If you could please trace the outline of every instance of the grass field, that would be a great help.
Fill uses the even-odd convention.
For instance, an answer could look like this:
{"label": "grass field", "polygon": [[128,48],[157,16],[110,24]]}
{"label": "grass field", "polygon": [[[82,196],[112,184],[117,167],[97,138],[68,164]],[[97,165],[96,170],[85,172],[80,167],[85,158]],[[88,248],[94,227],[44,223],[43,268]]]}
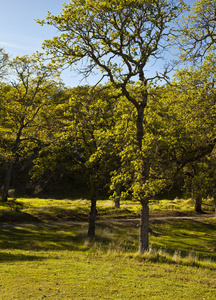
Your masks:
{"label": "grass field", "polygon": [[[52,199],[26,198],[20,198],[15,200],[11,199],[6,203],[0,202],[0,222],[7,221],[5,222],[20,221],[56,221],[87,221],[90,208],[90,201],[83,199],[71,200],[67,199],[63,200]],[[192,199],[177,199],[173,200],[151,200],[149,204],[150,208],[150,217],[167,216],[194,215],[194,204]],[[102,200],[97,202],[98,214],[97,219],[108,219],[139,218],[140,212],[140,203],[129,201],[122,201],[120,209],[115,209],[112,200]],[[204,199],[203,204],[203,211],[210,213],[214,213],[214,204],[212,199]]]}
{"label": "grass field", "polygon": [[[100,212],[96,228],[97,237],[93,243],[89,243],[86,238],[87,226],[87,216],[89,208],[89,202],[85,200],[70,200],[19,199],[9,204],[0,206],[0,216],[8,217],[11,223],[5,222],[0,225],[0,300],[21,299],[142,299],[216,299],[216,218],[205,218],[177,220],[151,220],[150,225],[153,232],[150,236],[151,250],[143,255],[137,255],[138,243],[138,221],[134,219],[127,222],[125,219],[127,215],[135,218],[139,212],[139,205],[127,201],[122,204],[122,208],[116,212],[111,201],[102,201],[98,203]],[[176,215],[185,213],[192,214],[193,205],[190,200],[184,201],[176,200],[173,204],[160,200],[157,207],[155,202],[151,202],[152,216],[160,215]],[[23,217],[22,222],[12,223],[19,217]],[[211,203],[207,202],[206,207],[212,212]],[[35,218],[36,222],[23,222],[31,219]],[[72,222],[59,222],[61,217],[65,221]],[[14,220],[12,215],[17,215]]]}

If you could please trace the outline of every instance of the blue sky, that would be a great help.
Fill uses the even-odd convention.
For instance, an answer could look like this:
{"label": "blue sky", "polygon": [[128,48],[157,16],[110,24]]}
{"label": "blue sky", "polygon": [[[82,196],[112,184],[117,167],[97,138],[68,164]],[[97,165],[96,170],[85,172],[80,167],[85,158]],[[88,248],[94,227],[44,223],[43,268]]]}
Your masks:
{"label": "blue sky", "polygon": [[55,29],[50,28],[46,27],[42,27],[33,20],[39,18],[43,19],[46,14],[48,10],[54,14],[58,14],[62,9],[63,0],[0,0],[0,44],[3,45],[8,52],[17,55],[30,54],[40,47],[42,42],[45,38],[49,38],[55,35]]}
{"label": "blue sky", "polygon": [[[48,11],[56,15],[62,10],[62,5],[65,1],[67,4],[70,0],[0,0],[0,46],[3,46],[8,53],[13,56],[19,56],[27,54],[31,55],[34,51],[39,50],[44,39],[52,38],[56,33],[56,29],[46,26],[42,27],[33,20],[36,19],[44,19]],[[73,86],[78,85],[81,78],[78,78],[68,70],[63,73],[62,77],[66,85]],[[194,0],[185,0],[186,3],[191,5]]]}

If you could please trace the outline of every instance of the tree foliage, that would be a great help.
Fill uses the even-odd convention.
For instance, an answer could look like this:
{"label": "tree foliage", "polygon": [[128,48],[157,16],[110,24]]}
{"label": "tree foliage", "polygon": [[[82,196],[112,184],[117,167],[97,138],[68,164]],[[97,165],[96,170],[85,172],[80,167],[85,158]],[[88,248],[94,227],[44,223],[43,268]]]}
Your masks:
{"label": "tree foliage", "polygon": [[89,0],[85,1],[70,1],[70,3],[64,6],[62,13],[58,16],[54,16],[49,13],[44,21],[38,21],[41,25],[48,24],[56,27],[60,34],[52,39],[44,41],[44,48],[61,64],[68,64],[74,67],[81,59],[83,62],[83,67],[78,64],[78,71],[87,76],[96,69],[101,71],[103,76],[106,76],[116,86],[124,89],[131,80],[138,79],[142,81],[148,77],[144,75],[144,68],[150,66],[149,59],[154,60],[161,58],[161,54],[167,50],[168,38],[172,30],[171,22],[175,20],[183,9],[184,5],[182,1],[141,0],[137,1],[131,0],[113,1],[96,1]]}
{"label": "tree foliage", "polygon": [[116,117],[119,113],[116,106],[111,97],[113,89],[108,86],[99,86],[93,89],[88,86],[84,86],[67,90],[66,93],[70,97],[65,97],[65,101],[60,105],[56,107],[52,121],[55,125],[57,117],[60,120],[54,132],[47,127],[49,139],[47,145],[41,149],[40,156],[34,161],[33,176],[42,174],[48,170],[55,171],[62,167],[61,174],[65,174],[69,170],[74,173],[81,175],[82,180],[88,188],[88,196],[91,201],[92,207],[90,214],[89,230],[88,237],[93,238],[95,234],[96,203],[100,192],[108,189],[110,178],[110,172],[115,169],[119,162],[116,149],[115,149],[110,132],[116,123]]}
{"label": "tree foliage", "polygon": [[4,186],[4,190],[2,199],[6,202],[11,178],[12,167],[17,157],[17,153],[22,142],[31,140],[32,141],[36,141],[40,139],[40,132],[39,115],[44,108],[51,103],[51,98],[58,85],[57,81],[54,81],[54,77],[58,76],[58,72],[50,65],[45,65],[43,57],[41,54],[36,54],[31,57],[26,56],[18,57],[9,62],[10,71],[13,72],[13,79],[10,85],[4,88],[2,98],[2,111],[1,126],[5,139],[11,139],[10,148],[11,154],[9,159],[9,163]]}
{"label": "tree foliage", "polygon": [[182,57],[186,62],[186,60],[193,61],[198,61],[213,51],[215,54],[216,46],[216,19],[215,15],[216,9],[216,4],[214,0],[200,0],[194,2],[191,10],[186,17],[184,16],[182,20],[183,25],[181,29],[177,30],[177,35],[174,36],[175,40],[177,39],[179,42],[179,46],[182,51]]}

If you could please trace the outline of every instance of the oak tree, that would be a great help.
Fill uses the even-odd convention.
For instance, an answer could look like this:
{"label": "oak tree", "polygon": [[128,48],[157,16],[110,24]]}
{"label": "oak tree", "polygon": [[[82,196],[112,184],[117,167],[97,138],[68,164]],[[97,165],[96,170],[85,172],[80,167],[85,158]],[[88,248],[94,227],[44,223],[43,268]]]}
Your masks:
{"label": "oak tree", "polygon": [[[46,146],[41,149],[40,154],[34,161],[34,167],[32,171],[33,177],[37,177],[48,171],[58,171],[61,176],[69,173],[77,175],[82,179],[83,189],[83,193],[88,188],[87,196],[91,202],[91,207],[89,217],[88,239],[92,240],[95,236],[95,223],[97,212],[97,204],[99,193],[108,188],[111,170],[115,169],[118,162],[116,151],[109,133],[112,129],[115,123],[118,112],[116,109],[116,104],[109,95],[113,89],[107,86],[99,86],[93,89],[89,86],[80,86],[75,88],[69,89],[66,92],[69,97],[65,97],[65,101],[56,107],[50,121],[50,125],[53,121],[54,127],[58,118],[58,126],[51,130],[47,126],[47,136],[49,136],[49,140]],[[73,196],[73,189],[70,194]]]}
{"label": "oak tree", "polygon": [[[149,247],[148,230],[149,211],[148,202],[148,186],[150,165],[147,157],[144,157],[142,153],[144,128],[143,123],[144,112],[147,105],[148,97],[148,86],[154,79],[165,76],[167,72],[166,66],[161,74],[148,75],[148,70],[151,69],[151,64],[164,56],[164,52],[168,49],[168,39],[172,29],[173,21],[177,18],[184,8],[184,4],[182,1],[142,0],[123,0],[119,1],[115,0],[108,1],[78,0],[72,0],[69,4],[65,5],[60,15],[55,16],[48,13],[46,19],[38,22],[42,25],[47,24],[56,27],[59,34],[52,39],[44,41],[44,47],[54,58],[55,63],[62,65],[66,64],[74,68],[81,60],[82,64],[78,64],[78,71],[86,77],[96,71],[100,71],[103,78],[107,78],[118,91],[114,98],[124,96],[127,100],[133,104],[136,111],[136,135],[134,139],[136,143],[136,148],[138,167],[136,190],[135,194],[142,206],[140,229],[140,252],[148,251]],[[131,94],[128,87],[132,81],[136,81],[136,85],[139,86],[139,93],[135,95]]]}

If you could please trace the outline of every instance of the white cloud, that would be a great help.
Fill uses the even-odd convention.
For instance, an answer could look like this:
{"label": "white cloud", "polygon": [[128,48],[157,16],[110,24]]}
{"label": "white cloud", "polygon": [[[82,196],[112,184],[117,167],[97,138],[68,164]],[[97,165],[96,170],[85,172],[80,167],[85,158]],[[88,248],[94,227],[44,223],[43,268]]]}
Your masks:
{"label": "white cloud", "polygon": [[1,46],[13,48],[25,50],[29,50],[31,49],[27,46],[22,45],[24,46],[22,46],[18,44],[11,43],[5,42],[0,42],[0,44]]}

